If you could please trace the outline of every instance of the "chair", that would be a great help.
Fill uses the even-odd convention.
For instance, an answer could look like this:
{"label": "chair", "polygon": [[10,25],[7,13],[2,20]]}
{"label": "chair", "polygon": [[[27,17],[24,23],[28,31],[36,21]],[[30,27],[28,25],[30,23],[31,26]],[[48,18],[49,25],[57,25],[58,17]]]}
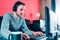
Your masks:
{"label": "chair", "polygon": [[32,25],[31,23],[30,25],[30,20],[25,19],[27,27],[31,30],[34,31],[42,31],[40,27],[40,20],[34,20]]}
{"label": "chair", "polygon": [[1,21],[2,23],[3,16],[0,16],[0,38],[1,36]]}
{"label": "chair", "polygon": [[1,30],[1,26],[2,18],[4,17],[0,16],[0,28]]}

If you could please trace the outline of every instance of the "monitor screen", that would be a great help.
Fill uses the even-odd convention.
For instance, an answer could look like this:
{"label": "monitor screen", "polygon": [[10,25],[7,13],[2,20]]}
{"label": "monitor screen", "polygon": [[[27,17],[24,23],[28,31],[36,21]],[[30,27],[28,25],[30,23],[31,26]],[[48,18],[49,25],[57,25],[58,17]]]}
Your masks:
{"label": "monitor screen", "polygon": [[57,31],[57,14],[53,11],[50,9],[49,8],[50,18],[50,32],[53,33]]}

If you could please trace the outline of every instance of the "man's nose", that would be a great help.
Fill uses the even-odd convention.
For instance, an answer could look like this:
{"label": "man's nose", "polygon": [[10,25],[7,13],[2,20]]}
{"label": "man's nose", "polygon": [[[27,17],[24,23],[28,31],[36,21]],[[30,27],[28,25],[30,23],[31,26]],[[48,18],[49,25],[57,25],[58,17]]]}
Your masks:
{"label": "man's nose", "polygon": [[24,11],[21,12],[24,13]]}

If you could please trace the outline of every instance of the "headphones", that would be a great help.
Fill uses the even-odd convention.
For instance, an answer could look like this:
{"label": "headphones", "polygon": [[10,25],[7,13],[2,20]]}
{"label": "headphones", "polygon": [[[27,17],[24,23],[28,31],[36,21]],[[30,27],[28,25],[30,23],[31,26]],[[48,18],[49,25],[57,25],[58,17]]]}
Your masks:
{"label": "headphones", "polygon": [[19,6],[15,5],[14,4],[13,11],[17,11],[17,7]]}
{"label": "headphones", "polygon": [[17,11],[18,6],[21,5],[26,5],[22,2],[18,1],[18,3],[17,1],[13,7],[13,11]]}

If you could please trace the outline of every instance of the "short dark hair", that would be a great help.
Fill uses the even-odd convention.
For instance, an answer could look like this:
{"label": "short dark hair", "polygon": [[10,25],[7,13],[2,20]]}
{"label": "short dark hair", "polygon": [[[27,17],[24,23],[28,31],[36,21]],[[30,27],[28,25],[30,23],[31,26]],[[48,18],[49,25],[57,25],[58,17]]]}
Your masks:
{"label": "short dark hair", "polygon": [[13,11],[17,11],[18,6],[21,5],[26,5],[22,2],[18,1],[14,4],[13,9]]}

